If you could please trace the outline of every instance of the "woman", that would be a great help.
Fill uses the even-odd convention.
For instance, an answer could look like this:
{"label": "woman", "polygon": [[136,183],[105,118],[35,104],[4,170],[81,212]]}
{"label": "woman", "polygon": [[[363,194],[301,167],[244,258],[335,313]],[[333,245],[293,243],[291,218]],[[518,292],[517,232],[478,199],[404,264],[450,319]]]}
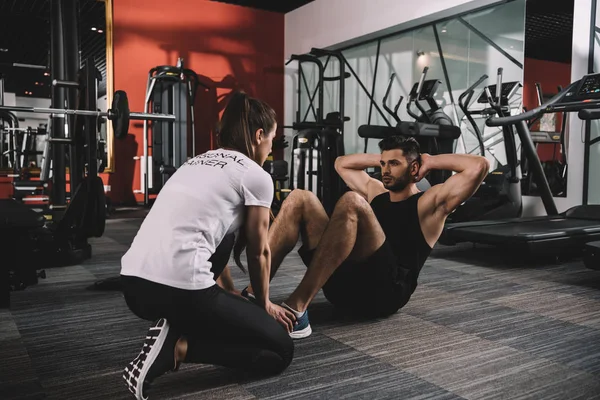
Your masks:
{"label": "woman", "polygon": [[[268,232],[273,191],[272,179],[262,166],[271,151],[277,125],[275,112],[265,103],[237,92],[231,99],[222,117],[219,138],[219,148],[197,156],[179,168],[162,189],[128,251],[122,258],[121,276],[126,303],[133,313],[143,319],[155,321],[148,333],[141,352],[125,369],[123,376],[131,392],[139,399],[146,399],[148,386],[155,378],[169,371],[176,371],[182,362],[214,364],[265,375],[276,374],[286,369],[293,357],[293,344],[289,334],[295,321],[293,312],[269,302],[270,251],[268,244]],[[225,291],[214,283],[227,264],[233,247],[236,263],[244,270],[238,259],[245,246],[250,280],[261,308],[241,297]],[[239,230],[239,234],[234,247],[234,233]]]}

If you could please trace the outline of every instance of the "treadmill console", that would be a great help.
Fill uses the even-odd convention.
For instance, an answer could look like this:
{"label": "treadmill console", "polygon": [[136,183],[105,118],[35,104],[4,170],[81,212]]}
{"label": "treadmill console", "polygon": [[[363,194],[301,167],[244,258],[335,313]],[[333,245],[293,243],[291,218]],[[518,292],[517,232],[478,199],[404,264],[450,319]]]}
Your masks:
{"label": "treadmill console", "polygon": [[591,99],[596,99],[600,98],[600,73],[596,74],[592,74],[584,76],[581,80],[579,85],[572,91],[566,94],[565,100],[570,101],[579,101]]}
{"label": "treadmill console", "polygon": [[[440,80],[425,80],[418,100],[425,100],[433,98],[441,82]],[[413,85],[409,97],[414,100],[416,96],[418,86],[418,82]]]}
{"label": "treadmill console", "polygon": [[[514,81],[516,82],[508,82],[502,83],[502,91],[501,95],[503,99],[509,99],[520,86],[522,86],[520,82]],[[477,102],[487,104],[488,100],[485,89],[480,96]],[[490,85],[488,87],[492,95],[495,96],[496,92],[496,85]]]}

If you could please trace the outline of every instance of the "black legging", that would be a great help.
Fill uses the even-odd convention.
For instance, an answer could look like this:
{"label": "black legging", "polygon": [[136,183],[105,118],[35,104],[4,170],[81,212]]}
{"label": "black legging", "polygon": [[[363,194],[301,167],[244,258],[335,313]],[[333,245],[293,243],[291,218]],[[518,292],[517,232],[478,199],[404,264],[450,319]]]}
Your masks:
{"label": "black legging", "polygon": [[[292,361],[294,348],[293,342],[286,330],[260,307],[240,297],[227,292],[217,285],[201,290],[184,290],[156,283],[137,277],[121,276],[126,303],[132,312],[140,318],[151,321],[165,317],[175,331],[186,337],[188,344],[186,362],[211,364],[238,369],[260,375],[270,375],[279,373],[286,369]],[[221,273],[229,258],[233,241],[228,238],[221,243],[212,259],[215,278]]]}

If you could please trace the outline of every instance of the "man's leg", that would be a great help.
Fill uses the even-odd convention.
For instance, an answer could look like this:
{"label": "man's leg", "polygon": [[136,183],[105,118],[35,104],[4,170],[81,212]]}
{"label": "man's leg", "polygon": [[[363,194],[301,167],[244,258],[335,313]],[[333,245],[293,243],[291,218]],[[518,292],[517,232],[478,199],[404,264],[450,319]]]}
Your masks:
{"label": "man's leg", "polygon": [[[295,189],[286,198],[277,216],[273,222],[269,230],[269,244],[271,252],[271,269],[270,278],[272,280],[284,259],[295,247],[300,236],[304,245],[308,249],[312,249],[316,248],[327,225],[329,220],[328,216],[321,203],[314,193],[305,190]],[[247,291],[253,294],[251,286],[248,286]]]}
{"label": "man's leg", "polygon": [[327,214],[318,198],[311,191],[300,190],[296,189],[289,194],[283,203],[282,207],[269,230],[269,244],[271,252],[271,280],[284,259],[294,248],[301,236],[303,245],[310,249],[316,248],[327,225],[329,220]]}
{"label": "man's leg", "polygon": [[365,260],[379,249],[385,243],[385,235],[369,203],[362,197],[354,192],[347,192],[340,199],[336,205],[330,221],[321,238],[306,273],[298,286],[285,303],[295,310],[301,312],[305,311],[310,302],[339,266],[345,261],[359,262]]}

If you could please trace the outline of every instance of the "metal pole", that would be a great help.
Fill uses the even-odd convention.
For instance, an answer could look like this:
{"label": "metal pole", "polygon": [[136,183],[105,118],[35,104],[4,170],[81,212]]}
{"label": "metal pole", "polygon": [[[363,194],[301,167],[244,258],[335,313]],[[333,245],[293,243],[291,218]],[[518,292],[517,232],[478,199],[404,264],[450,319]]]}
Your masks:
{"label": "metal pole", "polygon": [[[149,183],[148,171],[149,165],[148,158],[149,154],[148,149],[148,125],[147,121],[144,121],[143,128],[143,158],[142,162],[144,167],[143,174],[144,205],[147,206],[149,201],[149,193],[148,195],[149,187],[148,189]],[[149,104],[153,89],[156,81],[153,78],[154,68],[149,73],[147,84],[146,92],[146,96],[144,106],[144,112],[147,112],[149,108]]]}
{"label": "metal pole", "polygon": [[[372,117],[372,113],[376,86],[376,82],[378,70],[379,58],[380,54],[381,40],[378,40],[377,45],[376,59],[375,68],[372,87],[370,102],[369,112],[367,124],[370,125]],[[364,153],[368,152],[367,151],[368,145],[368,138],[364,138]]]}
{"label": "metal pole", "polygon": [[[60,0],[51,0],[51,49],[50,53],[51,63],[51,72],[53,80],[65,80],[63,24],[63,19],[62,4]],[[61,145],[56,145],[52,147],[52,165],[53,171],[52,175],[53,183],[50,196],[52,204],[58,206],[62,206],[66,205],[66,177],[65,148]],[[52,138],[65,139],[65,124],[64,117],[57,114],[54,117],[52,123]],[[52,89],[52,107],[57,108],[65,108],[65,89],[54,85]]]}
{"label": "metal pole", "polygon": [[[590,148],[593,143],[590,143],[591,135],[591,125],[592,121],[588,120],[584,122],[585,126],[584,151],[584,164],[583,183],[582,204],[587,205],[589,201],[589,181],[590,173],[589,169],[590,165]],[[596,26],[597,0],[592,0],[589,42],[588,67],[588,73],[594,73],[595,56]]]}
{"label": "metal pole", "polygon": [[452,90],[450,79],[445,61],[445,59],[443,55],[443,51],[437,28],[435,24],[432,25],[436,42],[441,63],[446,82],[446,84],[449,94],[450,99],[452,104],[456,103],[455,102]]}
{"label": "metal pole", "polygon": [[[118,119],[119,116],[116,110],[108,110],[107,112],[101,111],[64,109],[54,108],[28,107],[15,106],[0,106],[0,110],[19,112],[39,113],[61,115],[77,115],[111,119]],[[144,120],[167,121],[176,121],[176,116],[172,114],[156,114],[148,113],[130,112],[130,120]]]}
{"label": "metal pole", "polygon": [[[62,21],[64,53],[64,78],[68,81],[74,82],[78,80],[78,72],[81,66],[79,54],[78,27],[78,0],[62,0],[62,5],[61,9],[62,15]],[[69,157],[69,168],[70,198],[72,199],[75,192],[84,178],[85,174],[85,170],[83,158],[85,149],[85,139],[81,136],[83,132],[79,132],[78,128],[87,125],[87,121],[88,117],[84,117],[84,123],[81,123],[75,114],[67,116],[68,137],[74,140],[77,145],[68,147]],[[64,90],[66,94],[66,100],[67,108],[73,109],[77,109],[81,108],[78,103],[78,88],[71,86],[67,86]],[[85,87],[80,91],[81,101],[86,102],[86,94],[94,88]],[[92,68],[88,64],[87,68]]]}
{"label": "metal pole", "polygon": [[4,104],[4,78],[1,72],[0,75],[0,106],[3,106]]}
{"label": "metal pole", "polygon": [[528,159],[531,169],[533,173],[533,177],[536,181],[547,215],[552,216],[558,215],[558,211],[555,202],[542,166],[531,137],[526,121],[521,121],[515,124],[515,127],[520,138],[523,149]]}
{"label": "metal pole", "polygon": [[[98,175],[97,150],[97,120],[91,116],[85,117],[85,143],[87,148],[85,160],[87,161],[87,171],[89,177],[94,177]],[[97,104],[98,93],[97,88],[97,70],[93,58],[89,57],[86,61],[86,64],[83,69],[85,73],[84,77],[86,90],[85,91],[86,96],[85,105],[88,110],[97,110]]]}

